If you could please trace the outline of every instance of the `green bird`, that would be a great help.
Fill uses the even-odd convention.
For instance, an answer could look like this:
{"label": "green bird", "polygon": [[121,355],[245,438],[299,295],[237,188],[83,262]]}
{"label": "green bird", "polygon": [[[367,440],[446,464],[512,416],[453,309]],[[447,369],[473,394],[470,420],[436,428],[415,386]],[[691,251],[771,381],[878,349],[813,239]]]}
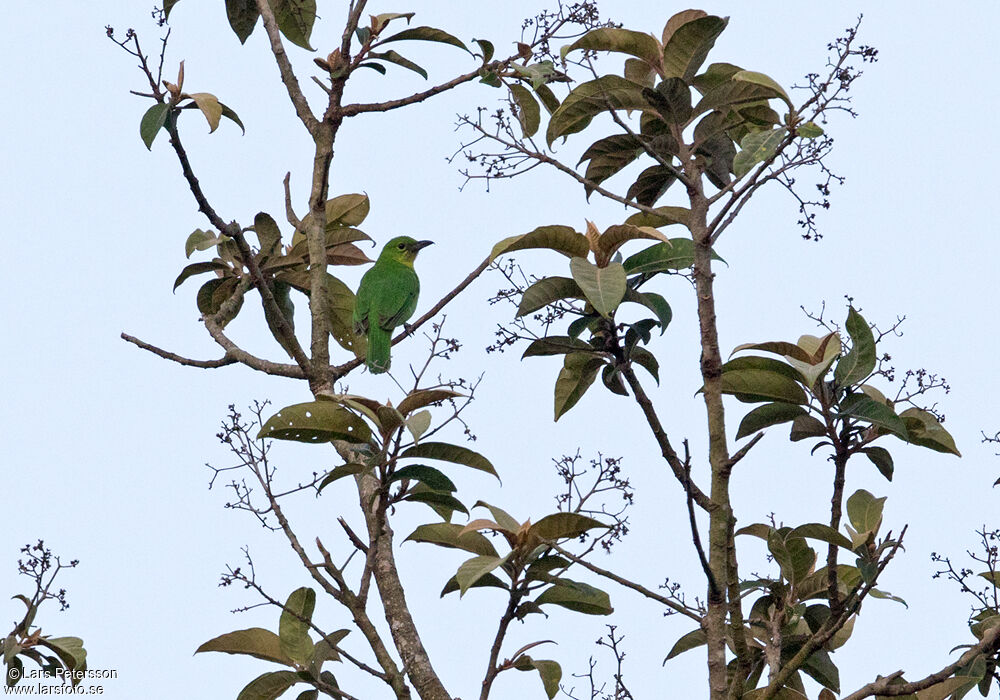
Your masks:
{"label": "green bird", "polygon": [[390,366],[390,354],[391,336],[394,329],[403,324],[412,316],[416,308],[419,292],[419,280],[414,269],[414,260],[420,250],[434,242],[426,240],[419,241],[407,236],[400,236],[390,240],[384,247],[375,263],[362,278],[357,294],[353,319],[355,334],[367,334],[367,348],[366,365],[373,374],[386,372]]}

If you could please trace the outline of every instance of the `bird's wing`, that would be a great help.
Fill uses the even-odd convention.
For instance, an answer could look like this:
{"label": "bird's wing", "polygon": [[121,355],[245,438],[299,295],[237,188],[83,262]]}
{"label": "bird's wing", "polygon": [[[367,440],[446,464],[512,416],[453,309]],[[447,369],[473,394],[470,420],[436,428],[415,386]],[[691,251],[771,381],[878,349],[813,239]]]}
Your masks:
{"label": "bird's wing", "polygon": [[389,331],[407,321],[415,311],[419,288],[419,281],[412,269],[404,268],[400,270],[394,270],[391,275],[387,275],[379,290],[379,294],[374,297],[373,310],[377,309],[377,322],[380,327]]}

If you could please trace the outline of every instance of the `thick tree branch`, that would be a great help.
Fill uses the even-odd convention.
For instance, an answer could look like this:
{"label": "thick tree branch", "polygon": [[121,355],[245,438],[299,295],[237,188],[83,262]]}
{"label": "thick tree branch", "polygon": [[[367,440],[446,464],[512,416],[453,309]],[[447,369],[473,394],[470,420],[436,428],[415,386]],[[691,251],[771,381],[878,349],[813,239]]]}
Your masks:
{"label": "thick tree branch", "polygon": [[279,29],[270,4],[267,0],[257,0],[257,5],[282,81],[285,86],[296,113],[310,134],[315,135],[319,122],[312,112],[300,86],[282,42]]}

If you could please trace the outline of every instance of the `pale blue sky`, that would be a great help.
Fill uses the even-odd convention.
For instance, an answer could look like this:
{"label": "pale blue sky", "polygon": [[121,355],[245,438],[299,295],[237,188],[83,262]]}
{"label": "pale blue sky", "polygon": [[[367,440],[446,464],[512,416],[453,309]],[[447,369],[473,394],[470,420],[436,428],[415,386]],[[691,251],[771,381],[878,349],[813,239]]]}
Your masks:
{"label": "pale blue sky", "polygon": [[[92,668],[118,668],[104,695],[111,698],[231,697],[270,664],[220,655],[190,656],[199,643],[228,630],[277,624],[272,609],[232,616],[229,610],[257,601],[247,591],[217,588],[218,573],[249,544],[262,582],[279,598],[308,581],[282,540],[223,507],[223,490],[208,491],[206,462],[228,463],[213,435],[228,406],[266,397],[278,406],[306,399],[306,387],[234,367],[210,371],[183,368],[142,352],[117,338],[122,330],[185,355],[210,359],[219,353],[198,322],[193,282],[170,294],[188,232],[204,226],[164,138],[148,153],[137,135],[146,102],[127,93],[145,87],[133,60],[104,38],[104,25],[137,28],[147,51],[159,48],[146,3],[104,1],[39,3],[10,0],[0,32],[3,182],[0,205],[8,240],[0,338],[4,495],[0,536],[0,594],[22,592],[14,569],[18,546],[38,538],[82,564],[61,582],[70,590],[70,611],[43,610],[43,633],[83,635]],[[848,179],[819,221],[825,237],[818,245],[800,240],[794,202],[779,190],[763,193],[721,241],[718,304],[723,351],[743,342],[795,338],[814,329],[798,308],[826,302],[839,319],[845,293],[881,324],[905,314],[904,335],[889,347],[898,368],[926,366],[945,375],[954,390],[940,402],[964,459],[893,444],[897,474],[891,486],[864,464],[854,468],[847,485],[889,496],[885,522],[895,531],[908,522],[907,550],[887,571],[883,587],[907,599],[911,608],[876,602],[866,608],[851,645],[837,653],[844,692],[900,667],[916,677],[938,668],[951,647],[968,641],[966,600],[932,576],[931,551],[961,553],[997,512],[999,464],[978,434],[1000,428],[994,375],[996,226],[994,222],[997,4],[902,2],[815,4],[715,2],[701,7],[732,19],[711,57],[765,72],[787,86],[825,64],[825,45],[865,11],[861,37],[881,52],[853,92],[859,119],[839,119],[828,126],[838,142],[830,164]],[[457,475],[463,500],[482,498],[534,519],[553,509],[558,483],[549,459],[573,452],[621,456],[638,490],[631,534],[606,564],[654,585],[669,575],[696,596],[703,588],[678,489],[666,472],[634,405],[597,387],[557,425],[551,421],[551,390],[559,361],[482,353],[509,310],[484,303],[501,281],[487,275],[448,311],[448,327],[465,345],[447,373],[486,377],[468,419],[504,480],[504,488],[477,473]],[[445,159],[458,145],[453,116],[502,97],[475,84],[415,108],[346,123],[337,145],[330,192],[366,191],[373,210],[362,228],[380,242],[400,232],[438,242],[421,255],[422,310],[465,276],[498,239],[546,224],[618,223],[622,209],[594,197],[590,205],[567,179],[541,169],[516,182],[467,186]],[[185,58],[188,91],[212,91],[241,114],[247,135],[227,122],[212,136],[198,119],[186,119],[184,137],[201,182],[223,217],[247,221],[261,209],[282,220],[281,178],[288,169],[300,209],[311,162],[310,145],[288,104],[259,29],[243,48],[226,25],[222,1],[182,0],[174,10],[166,76]],[[560,612],[513,629],[508,650],[542,637],[561,641],[537,656],[562,662],[565,676],[583,670],[605,623],[613,621],[626,636],[626,672],[637,697],[680,697],[702,686],[704,657],[696,651],[660,666],[664,654],[689,625],[607,585],[617,612],[610,620]],[[419,623],[451,693],[470,698],[478,687],[493,630],[476,624],[502,611],[492,590],[437,601],[439,588],[462,559],[455,553],[410,543],[399,555]],[[743,525],[774,514],[789,524],[821,519],[828,500],[829,466],[776,429],[736,471],[734,500]],[[705,455],[692,294],[677,283],[663,287],[675,311],[674,324],[655,344],[663,380],[653,396],[675,441],[688,437],[699,464]],[[538,4],[524,0],[463,5],[414,0],[408,5],[372,4],[372,12],[417,10],[416,23],[439,25],[464,39],[491,38],[503,52]],[[338,498],[354,507],[343,485],[320,500],[300,497],[302,528],[337,543]],[[668,15],[685,7],[645,1],[602,3],[603,12],[629,27],[658,33]],[[363,77],[352,99],[395,97],[423,87],[420,77],[398,70]],[[429,69],[432,81],[474,65],[458,50],[429,44],[406,53]],[[273,457],[290,477],[333,465],[323,449],[278,446]],[[250,308],[231,328],[251,348],[278,359],[282,352],[261,330]],[[324,54],[339,36],[340,3],[324,3],[313,42]],[[537,677],[502,675],[495,697],[543,697]],[[356,375],[351,390],[383,398],[395,396],[389,379]],[[563,275],[561,259],[537,252],[521,258],[532,272]],[[349,626],[339,608],[320,602],[317,619],[330,629]],[[399,534],[430,518],[423,508],[400,510]],[[420,342],[397,351],[396,367],[421,356]],[[747,548],[746,571],[765,569],[762,553]],[[292,49],[304,76],[313,56]],[[350,269],[343,278],[355,286],[363,270]],[[10,601],[6,620],[20,614],[20,602]],[[744,407],[732,404],[733,433]]]}

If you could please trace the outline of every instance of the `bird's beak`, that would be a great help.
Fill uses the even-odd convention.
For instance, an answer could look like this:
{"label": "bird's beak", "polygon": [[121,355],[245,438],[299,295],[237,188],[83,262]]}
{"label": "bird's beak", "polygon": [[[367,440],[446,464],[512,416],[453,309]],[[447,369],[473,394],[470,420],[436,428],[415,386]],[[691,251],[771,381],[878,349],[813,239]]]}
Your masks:
{"label": "bird's beak", "polygon": [[433,244],[435,242],[428,240],[423,240],[413,243],[410,247],[411,251],[415,253],[424,248],[428,246]]}

